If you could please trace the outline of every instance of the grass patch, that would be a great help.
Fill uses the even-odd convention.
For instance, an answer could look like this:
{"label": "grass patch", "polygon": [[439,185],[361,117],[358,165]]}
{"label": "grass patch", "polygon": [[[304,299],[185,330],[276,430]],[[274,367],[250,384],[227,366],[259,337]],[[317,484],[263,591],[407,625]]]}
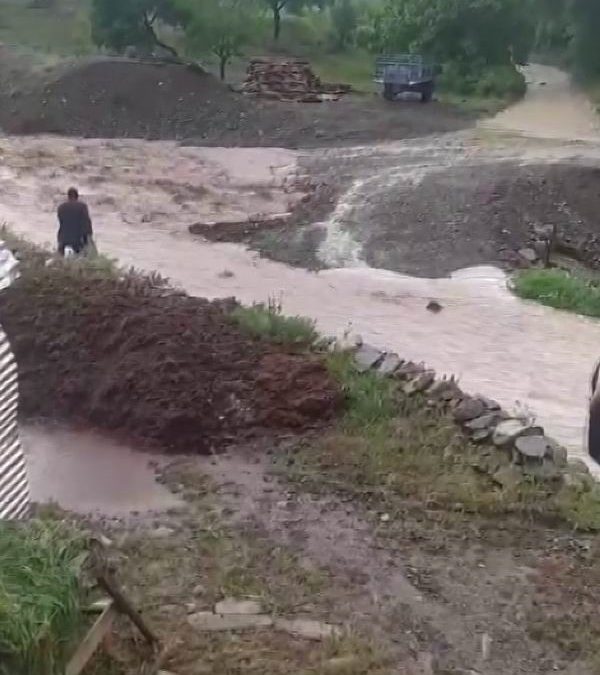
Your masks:
{"label": "grass patch", "polygon": [[232,311],[231,317],[238,326],[255,338],[264,339],[277,344],[307,347],[313,344],[318,338],[314,320],[299,316],[283,316],[281,302],[270,298],[267,304],[255,304],[250,307],[238,307]]}
{"label": "grass patch", "polygon": [[377,85],[373,82],[374,66],[374,56],[365,51],[358,49],[354,49],[350,51],[331,53],[311,53],[311,64],[316,74],[325,82],[349,84],[356,92],[367,93],[375,93]]}
{"label": "grass patch", "polygon": [[513,291],[521,298],[537,301],[548,306],[593,317],[600,317],[600,285],[596,282],[558,269],[528,270],[521,272],[514,277],[512,284]]}
{"label": "grass patch", "polygon": [[341,384],[347,398],[347,410],[335,429],[315,440],[305,441],[291,458],[281,458],[277,464],[289,478],[317,491],[341,490],[378,503],[378,508],[391,512],[401,511],[407,502],[452,512],[496,516],[516,514],[553,523],[566,522],[580,530],[600,530],[600,489],[577,490],[526,480],[512,487],[501,487],[490,477],[489,466],[500,467],[510,462],[508,455],[495,447],[472,444],[457,427],[451,415],[434,406],[429,406],[425,395],[405,396],[398,381],[379,377],[372,373],[359,374],[348,354],[335,354],[328,357],[329,369]]}
{"label": "grass patch", "polygon": [[92,44],[89,14],[89,0],[46,0],[46,2],[39,2],[37,7],[31,6],[35,3],[24,0],[3,0],[0,12],[0,40],[6,44],[62,56],[76,56],[91,53],[94,49]]}
{"label": "grass patch", "polygon": [[82,593],[79,578],[85,555],[83,537],[63,524],[34,521],[24,526],[0,525],[0,674],[5,675],[45,675],[62,672],[75,640],[79,636],[82,622]]}
{"label": "grass patch", "polygon": [[342,423],[345,430],[351,432],[358,431],[379,433],[387,429],[387,425],[393,418],[396,412],[396,404],[397,382],[386,378],[382,378],[371,372],[359,374],[354,365],[352,357],[345,353],[334,353],[328,357],[327,364],[331,373],[341,385],[347,400],[347,409]]}

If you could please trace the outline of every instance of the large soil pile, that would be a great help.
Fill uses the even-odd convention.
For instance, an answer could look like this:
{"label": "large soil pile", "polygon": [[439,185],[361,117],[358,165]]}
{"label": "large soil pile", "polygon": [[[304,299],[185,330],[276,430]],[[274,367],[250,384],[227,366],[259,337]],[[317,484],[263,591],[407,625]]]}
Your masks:
{"label": "large soil pile", "polygon": [[331,416],[340,404],[340,392],[319,358],[302,354],[292,354],[249,338],[234,325],[228,315],[234,301],[213,302],[177,293],[151,280],[132,274],[121,279],[76,265],[58,263],[47,268],[41,260],[24,265],[23,277],[0,298],[0,318],[13,346],[20,368],[22,414],[27,417],[41,417],[80,422],[171,450],[204,453],[218,449],[218,445],[261,429],[306,429]]}
{"label": "large soil pile", "polygon": [[8,68],[11,54],[0,49],[0,84],[0,125],[5,131],[16,134],[47,133],[102,138],[121,137],[186,140],[191,144],[294,147],[400,138],[462,128],[470,123],[466,117],[441,104],[420,107],[409,105],[390,106],[379,97],[352,97],[347,100],[327,103],[305,104],[258,100],[235,92],[212,76],[197,69],[170,63],[132,61],[124,59],[93,59],[75,65],[63,63],[43,78],[28,78],[21,71]]}
{"label": "large soil pile", "polygon": [[[600,207],[600,171],[596,168],[563,164],[518,166],[510,162],[459,167],[428,174],[416,188],[382,191],[363,208],[354,233],[364,246],[364,258],[371,265],[414,275],[440,276],[469,265],[492,263],[510,268],[524,264],[517,251],[536,240],[536,229],[555,224],[561,240],[571,242],[579,250],[581,259],[592,268],[600,268],[600,230],[598,218]],[[361,223],[369,223],[368,230]]]}

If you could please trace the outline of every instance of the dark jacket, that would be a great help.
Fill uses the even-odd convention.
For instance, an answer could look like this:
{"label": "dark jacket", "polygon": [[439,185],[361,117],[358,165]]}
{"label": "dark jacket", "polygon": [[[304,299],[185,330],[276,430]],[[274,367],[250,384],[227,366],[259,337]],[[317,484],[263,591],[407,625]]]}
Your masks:
{"label": "dark jacket", "polygon": [[59,206],[58,211],[59,228],[58,237],[59,242],[65,244],[85,244],[90,236],[93,234],[92,228],[92,224],[87,205],[83,201],[65,201]]}

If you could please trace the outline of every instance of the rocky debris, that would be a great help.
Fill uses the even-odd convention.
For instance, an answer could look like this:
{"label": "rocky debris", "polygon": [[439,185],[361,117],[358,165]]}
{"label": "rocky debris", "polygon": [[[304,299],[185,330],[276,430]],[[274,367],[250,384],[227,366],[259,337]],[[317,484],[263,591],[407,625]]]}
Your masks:
{"label": "rocky debris", "polygon": [[340,636],[341,632],[339,628],[335,626],[315,620],[305,619],[288,619],[276,618],[274,624],[276,629],[286,632],[294,636],[310,640],[319,641]]}
{"label": "rocky debris", "polygon": [[361,373],[363,373],[378,366],[380,362],[384,359],[385,353],[369,345],[363,345],[355,352],[354,359],[357,370]]}
{"label": "rocky debris", "polygon": [[531,433],[532,428],[518,419],[510,419],[500,422],[495,429],[493,435],[493,441],[496,446],[505,446],[515,441],[518,437]]}
{"label": "rocky debris", "polygon": [[501,407],[499,403],[492,399],[479,395],[476,396],[483,404],[487,410],[492,411],[500,411]]}
{"label": "rocky debris", "polygon": [[492,436],[493,429],[489,428],[483,428],[472,432],[471,437],[471,441],[475,443],[481,443],[487,440]]}
{"label": "rocky debris", "polygon": [[243,93],[257,95],[264,98],[277,99],[283,101],[316,102],[337,100],[341,96],[349,92],[352,87],[341,84],[324,84],[313,72],[308,61],[303,59],[287,58],[283,59],[269,58],[255,58],[250,61],[242,88]]}
{"label": "rocky debris", "polygon": [[348,331],[339,338],[334,337],[331,344],[332,346],[332,351],[353,351],[363,346],[363,341],[362,336]]}
{"label": "rocky debris", "polygon": [[437,313],[441,312],[443,308],[441,304],[437,301],[436,300],[432,300],[427,304],[426,309],[429,311],[433,313]]}
{"label": "rocky debris", "polygon": [[554,464],[561,469],[566,467],[568,462],[568,454],[565,448],[561,446],[555,441],[552,439],[547,439],[550,445],[551,457]]}
{"label": "rocky debris", "polygon": [[254,217],[240,221],[225,221],[199,222],[189,225],[188,229],[191,234],[200,236],[209,241],[216,242],[229,242],[242,240],[258,231],[265,231],[271,228],[279,228],[285,226],[289,221],[292,214],[289,212],[260,217]]}
{"label": "rocky debris", "polygon": [[466,422],[465,427],[469,430],[474,432],[483,431],[485,430],[489,435],[496,425],[500,418],[499,413],[486,413],[486,414]]}
{"label": "rocky debris", "polygon": [[403,388],[404,395],[411,396],[415,394],[423,392],[433,384],[435,380],[435,374],[432,370],[419,375],[405,384]]}
{"label": "rocky debris", "polygon": [[[567,462],[567,451],[555,441],[545,436],[542,428],[526,421],[524,417],[509,417],[496,401],[480,395],[468,396],[461,391],[454,377],[436,380],[434,371],[426,369],[424,365],[406,362],[398,366],[400,359],[395,353],[387,353],[370,346],[363,346],[355,354],[357,366],[362,372],[374,369],[382,375],[405,381],[402,390],[407,397],[422,392],[426,393],[428,406],[437,406],[451,412],[455,421],[481,450],[473,462],[473,468],[488,475],[499,485],[505,489],[512,489],[524,481],[533,479],[545,482],[556,482],[561,478],[563,485],[577,489],[589,489],[594,482],[585,463],[579,461]],[[459,434],[444,450],[444,458],[450,458],[464,448]],[[389,514],[382,514],[381,522],[387,522]],[[385,365],[388,358],[391,362],[389,370]]]}
{"label": "rocky debris", "polygon": [[251,600],[237,600],[233,598],[228,598],[218,602],[215,606],[215,613],[223,615],[260,615],[262,611],[262,607],[259,602]]}
{"label": "rocky debris", "polygon": [[453,404],[455,408],[464,396],[454,377],[448,379],[445,375],[441,380],[435,380],[433,384],[427,389],[426,393],[429,398],[443,403],[444,404]]}
{"label": "rocky debris", "polygon": [[406,362],[396,370],[395,377],[399,379],[408,379],[413,378],[419,375],[424,373],[426,369],[423,364],[417,364],[410,362]]}
{"label": "rocky debris", "polygon": [[261,628],[268,628],[273,626],[273,620],[270,616],[264,615],[238,614],[221,615],[206,611],[202,611],[188,616],[187,620],[196,630],[214,632],[223,631],[231,631]]}
{"label": "rocky debris", "polygon": [[485,407],[481,400],[474,398],[466,397],[456,407],[453,412],[454,419],[460,423],[469,421],[482,416],[485,411]]}
{"label": "rocky debris", "polygon": [[387,353],[377,368],[377,373],[383,377],[388,377],[393,375],[399,367],[403,364],[403,360],[395,353]]}
{"label": "rocky debris", "polygon": [[538,255],[533,248],[528,247],[526,248],[522,248],[518,250],[518,254],[523,260],[529,264],[535,264],[538,259]]}
{"label": "rocky debris", "polygon": [[542,459],[551,454],[551,448],[547,439],[543,436],[520,436],[515,441],[515,448],[517,451],[525,460],[530,459]]}

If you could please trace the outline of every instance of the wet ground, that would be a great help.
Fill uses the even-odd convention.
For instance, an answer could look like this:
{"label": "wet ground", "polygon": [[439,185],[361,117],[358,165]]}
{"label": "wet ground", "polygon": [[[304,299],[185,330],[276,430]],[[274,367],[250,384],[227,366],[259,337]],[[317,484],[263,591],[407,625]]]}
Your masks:
{"label": "wet ground", "polygon": [[[348,222],[370,222],[369,211],[386,196],[409,190],[435,172],[485,163],[486,167],[498,163],[600,166],[600,143],[557,141],[555,123],[541,116],[539,134],[551,139],[525,139],[483,130],[373,146],[329,150],[300,156],[290,152],[190,149],[163,143],[78,141],[55,138],[3,138],[3,198],[0,217],[32,240],[41,243],[54,241],[53,208],[66,182],[81,181],[92,207],[100,250],[125,264],[162,273],[193,294],[209,297],[237,296],[245,304],[280,295],[286,312],[313,316],[325,333],[342,333],[350,324],[365,340],[459,377],[463,388],[495,398],[510,409],[518,400],[575,456],[586,456],[583,448],[589,377],[596,358],[600,326],[597,322],[520,301],[507,292],[504,273],[492,268],[468,270],[450,278],[431,279],[403,276],[387,270],[371,268]],[[236,244],[211,244],[188,234],[186,227],[200,215],[208,217],[215,211],[203,194],[189,194],[205,181],[194,179],[194,166],[203,173],[209,163],[225,165],[208,181],[212,189],[220,184],[214,176],[237,172],[238,160],[245,169],[242,183],[257,180],[277,195],[272,212],[279,211],[290,195],[282,185],[293,175],[295,158],[303,168],[325,179],[333,175],[344,188],[330,218],[318,224],[317,255],[334,269],[313,273],[268,260]],[[578,137],[581,126],[579,117],[570,126],[572,100],[564,95],[565,80],[558,74],[552,83],[546,70],[546,95],[557,99],[553,111],[563,122],[561,135]],[[221,196],[231,215],[267,208],[263,197],[249,199],[239,187]],[[183,205],[154,191],[156,180],[168,180],[171,194],[187,190]],[[94,175],[103,166],[110,167],[101,183],[92,185],[89,157],[94,157]],[[520,104],[523,118],[539,103],[535,94]],[[432,296],[445,308],[435,316],[424,309]],[[147,214],[168,203],[167,213],[148,219]],[[288,231],[286,245],[293,248],[294,236]],[[463,256],[456,267],[467,264]],[[64,155],[71,156],[72,170]],[[403,244],[410,253],[412,242]]]}
{"label": "wet ground", "polygon": [[22,444],[28,460],[28,471],[32,500],[41,503],[57,503],[61,508],[83,515],[121,517],[137,512],[166,511],[181,505],[181,501],[171,492],[157,482],[155,467],[160,465],[162,458],[136,451],[96,433],[71,430],[59,427],[25,426],[21,428]]}

